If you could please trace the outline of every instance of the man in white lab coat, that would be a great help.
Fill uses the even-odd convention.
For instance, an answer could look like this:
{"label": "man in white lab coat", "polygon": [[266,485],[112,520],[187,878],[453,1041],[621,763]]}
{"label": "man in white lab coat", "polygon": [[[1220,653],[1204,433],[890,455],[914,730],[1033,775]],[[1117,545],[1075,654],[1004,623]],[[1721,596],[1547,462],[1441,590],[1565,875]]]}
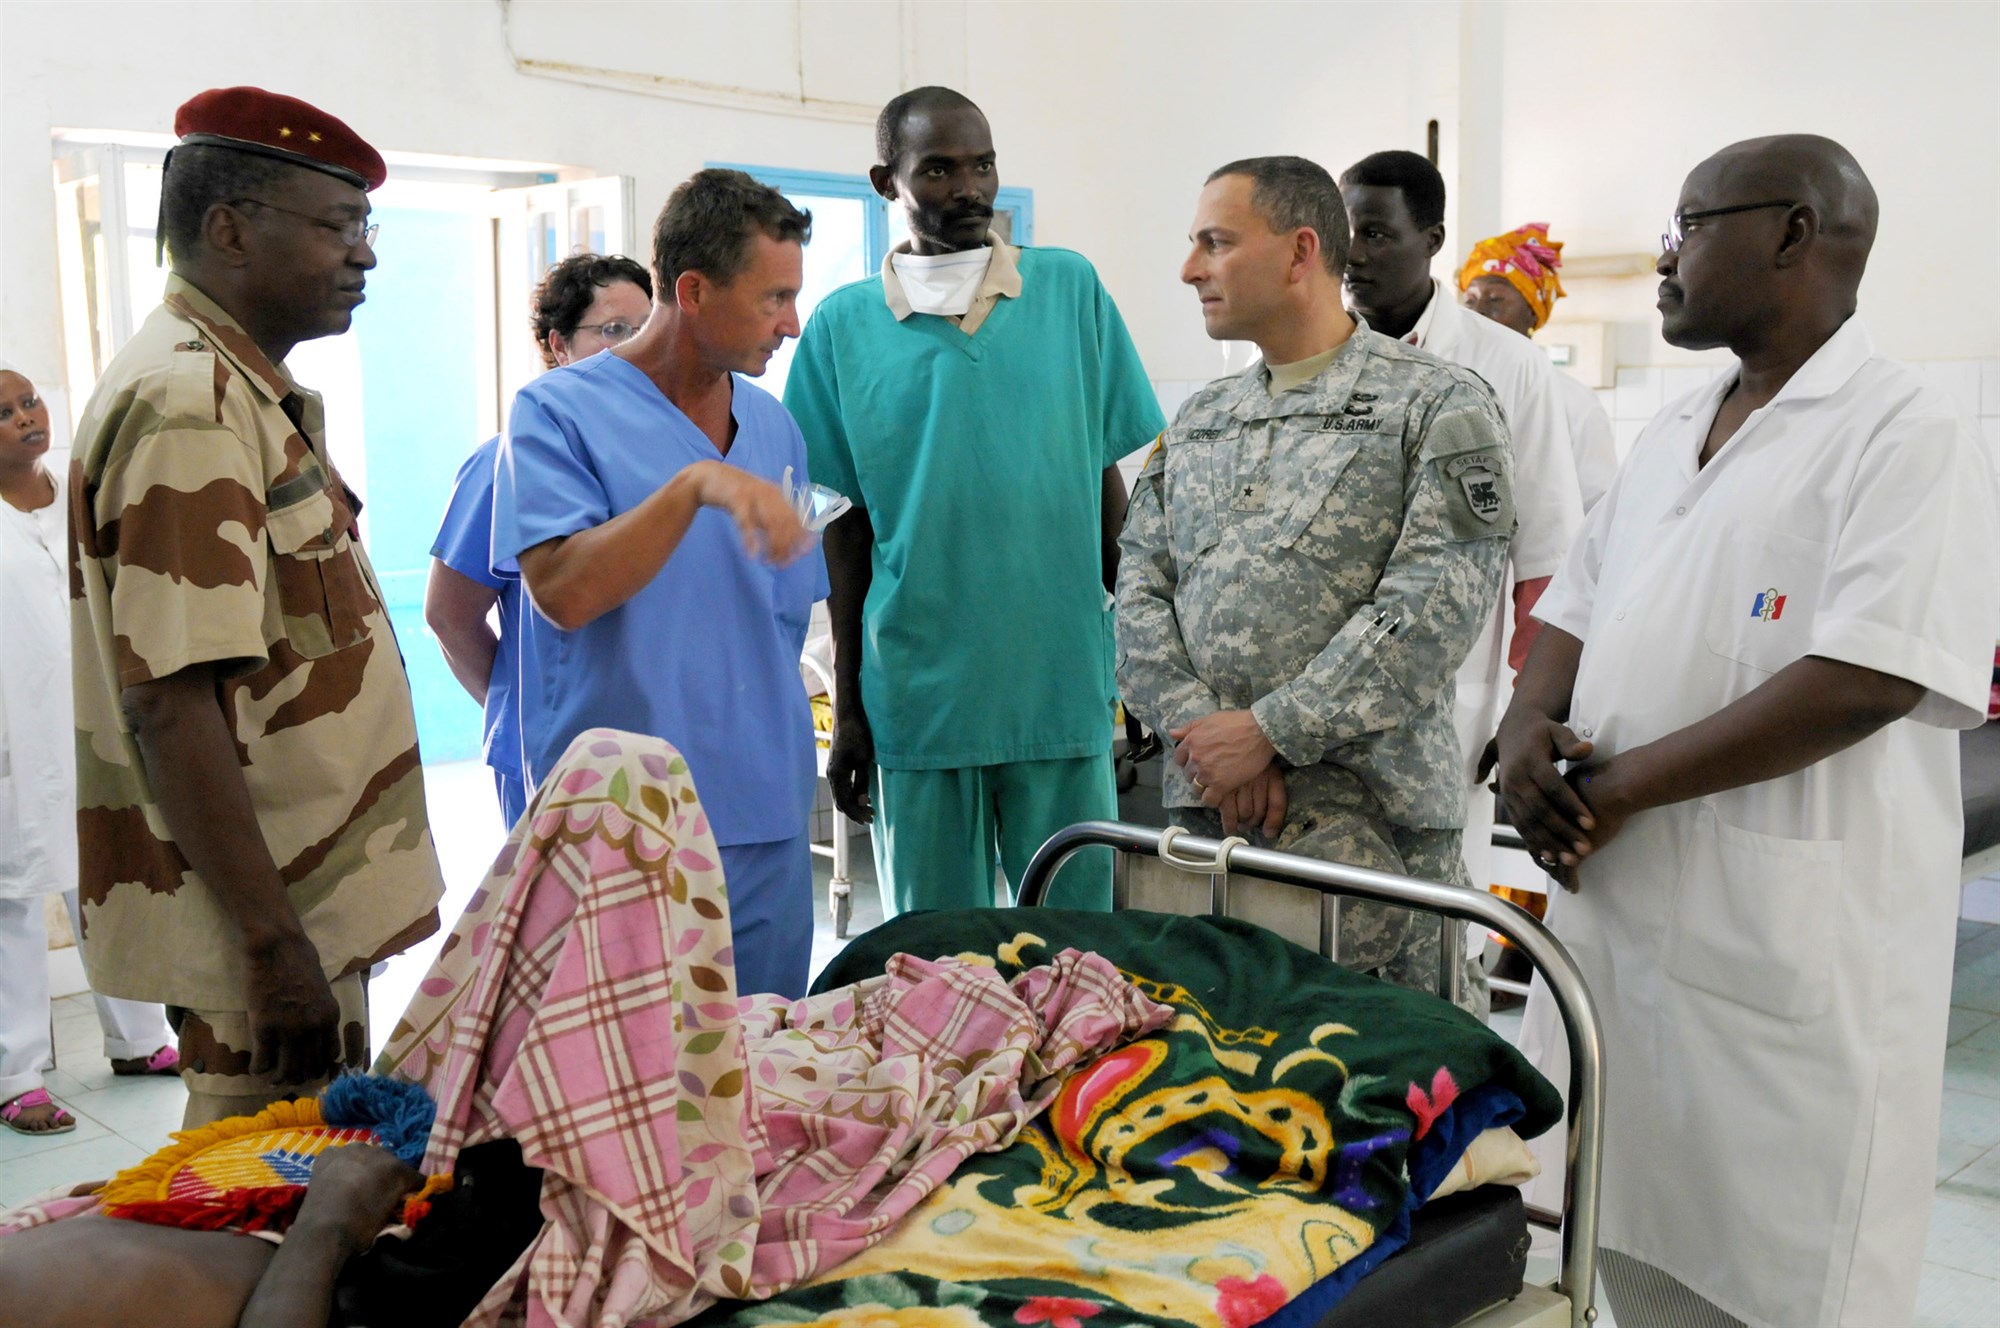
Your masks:
{"label": "man in white lab coat", "polygon": [[[1683,186],[1658,266],[1665,339],[1689,349],[1727,345],[1739,363],[1716,381],[1671,403],[1650,423],[1535,612],[1544,622],[1499,735],[1502,796],[1532,850],[1577,892],[1555,897],[1548,920],[1582,967],[1605,1021],[1609,1059],[1602,1241],[1606,1282],[1619,1325],[1743,1322],[1772,1328],[1908,1323],[1913,1312],[1933,1179],[1961,844],[1957,734],[1983,720],[2000,592],[1992,566],[2000,519],[1989,459],[1948,399],[1876,352],[1854,308],[1878,213],[1872,188],[1850,155],[1829,139],[1798,135],[1739,142],[1698,166]],[[1558,1044],[1545,992],[1531,996],[1525,1041]]]}
{"label": "man in white lab coat", "polygon": [[1430,265],[1445,243],[1445,182],[1433,164],[1417,153],[1385,150],[1361,159],[1340,176],[1340,185],[1353,230],[1344,283],[1348,305],[1374,329],[1476,372],[1493,390],[1513,438],[1517,531],[1510,547],[1510,576],[1481,636],[1458,672],[1455,718],[1468,792],[1465,856],[1472,883],[1482,889],[1495,879],[1489,868],[1494,802],[1482,773],[1508,689],[1507,636],[1511,616],[1518,635],[1536,628],[1526,615],[1582,527],[1584,510],[1565,410],[1557,395],[1556,372],[1541,349],[1460,305],[1453,292],[1431,277]]}

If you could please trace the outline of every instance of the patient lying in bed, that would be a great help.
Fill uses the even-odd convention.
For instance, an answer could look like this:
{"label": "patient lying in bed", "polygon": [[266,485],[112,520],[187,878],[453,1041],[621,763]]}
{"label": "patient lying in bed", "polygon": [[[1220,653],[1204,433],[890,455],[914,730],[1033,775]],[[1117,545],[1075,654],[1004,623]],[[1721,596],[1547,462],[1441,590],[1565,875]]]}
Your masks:
{"label": "patient lying in bed", "polygon": [[[459,1313],[420,1315],[390,1301],[356,1322],[493,1322],[528,1298],[572,1322],[680,1321],[722,1296],[768,1295],[840,1262],[882,1237],[970,1155],[1006,1144],[1053,1099],[1068,1071],[1163,1023],[1169,1015],[1098,957],[1068,951],[1007,982],[986,965],[905,957],[869,979],[792,1004],[767,995],[735,1000],[727,898],[713,842],[683,761],[666,743],[598,730],[579,738],[516,830],[394,1032],[378,1068],[424,1085],[438,1103],[423,1170],[443,1175],[502,1140],[535,1171],[530,1228]],[[31,1307],[37,1323],[324,1324],[335,1276],[417,1174],[377,1165],[364,1145],[324,1153],[332,1184],[312,1184],[283,1248],[238,1235],[179,1230],[93,1215],[96,1197],[45,1204],[0,1222],[0,1303]],[[453,1220],[446,1195],[412,1244]],[[178,1181],[161,1172],[158,1198],[179,1197]],[[130,1194],[123,1177],[105,1195]]]}
{"label": "patient lying in bed", "polygon": [[1449,1182],[1469,1141],[1491,1124],[1538,1131],[1557,1117],[1556,1095],[1508,1046],[1441,1001],[1355,976],[1255,928],[1218,920],[1026,910],[908,916],[854,943],[804,1002],[735,998],[726,898],[713,844],[684,763],[666,744],[601,730],[580,737],[512,836],[392,1035],[377,1069],[424,1085],[438,1103],[422,1171],[479,1178],[478,1194],[445,1194],[411,1238],[371,1241],[419,1175],[360,1144],[325,1154],[285,1243],[87,1215],[96,1199],[69,1200],[0,1219],[0,1262],[0,1299],[13,1326],[142,1322],[164,1326],[495,1323],[534,1302],[542,1317],[593,1324],[759,1321],[838,1324],[881,1310],[939,1306],[952,1324],[1027,1324],[1059,1299],[1086,1308],[1095,1328],[1124,1323],[1251,1324],[1359,1276],[1395,1249],[1416,1201]]}

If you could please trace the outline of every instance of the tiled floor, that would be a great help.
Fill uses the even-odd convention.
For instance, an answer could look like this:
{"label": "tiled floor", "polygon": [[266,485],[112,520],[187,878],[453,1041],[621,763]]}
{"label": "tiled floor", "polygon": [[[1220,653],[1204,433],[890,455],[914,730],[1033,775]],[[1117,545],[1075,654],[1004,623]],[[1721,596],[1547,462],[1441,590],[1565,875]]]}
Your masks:
{"label": "tiled floor", "polygon": [[[1916,1324],[1921,1328],[2000,1328],[2000,925],[1962,921],[1959,929],[1934,1206]],[[54,1026],[59,1068],[49,1076],[48,1087],[78,1118],[78,1129],[72,1134],[40,1141],[0,1130],[0,1209],[54,1186],[105,1175],[139,1160],[162,1143],[179,1121],[184,1095],[174,1079],[114,1079],[103,1056],[93,1008],[85,995],[58,1000]],[[464,765],[426,768],[434,825],[447,876],[446,919],[462,907],[503,837],[490,783],[480,768]],[[435,941],[398,959],[370,986],[376,1035],[383,1038],[441,942]],[[852,935],[881,920],[866,836],[855,837]],[[826,906],[829,863],[815,856],[818,907],[813,967],[816,972],[839,948]],[[1601,1328],[1614,1328],[1607,1310],[1602,1312]]]}

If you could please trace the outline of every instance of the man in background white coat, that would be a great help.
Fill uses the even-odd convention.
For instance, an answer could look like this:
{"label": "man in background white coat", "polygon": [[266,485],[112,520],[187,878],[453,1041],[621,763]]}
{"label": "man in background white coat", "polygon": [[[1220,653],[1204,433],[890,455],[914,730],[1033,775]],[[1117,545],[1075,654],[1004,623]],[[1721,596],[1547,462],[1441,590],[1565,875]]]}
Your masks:
{"label": "man in background white coat", "polygon": [[1386,150],[1361,159],[1341,175],[1340,184],[1353,231],[1344,284],[1349,306],[1374,329],[1476,372],[1494,390],[1513,441],[1515,505],[1519,522],[1510,552],[1511,574],[1482,634],[1458,673],[1455,718],[1468,791],[1465,856],[1472,883],[1481,890],[1495,879],[1489,867],[1495,801],[1486,786],[1489,752],[1508,687],[1507,632],[1528,636],[1536,627],[1526,615],[1582,527],[1584,511],[1565,411],[1557,396],[1556,372],[1543,352],[1518,336],[1467,310],[1429,272],[1445,241],[1445,184],[1434,165],[1418,153]]}

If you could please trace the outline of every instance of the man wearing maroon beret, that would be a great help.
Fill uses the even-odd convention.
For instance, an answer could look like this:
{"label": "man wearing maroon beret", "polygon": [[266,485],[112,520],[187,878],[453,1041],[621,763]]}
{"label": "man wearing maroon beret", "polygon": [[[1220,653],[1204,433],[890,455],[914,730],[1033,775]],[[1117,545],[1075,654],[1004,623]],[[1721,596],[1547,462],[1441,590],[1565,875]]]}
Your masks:
{"label": "man wearing maroon beret", "polygon": [[291,379],[283,361],[297,343],[347,331],[375,259],[367,193],[386,178],[382,157],[341,121],[305,103],[250,87],[207,91],[181,107],[162,186],[161,237],[173,260],[163,302],[106,369],[82,415],[72,463],[71,544],[83,958],[97,992],[167,1004],[179,1032],[189,1128],[312,1090],[340,1067],[365,1065],[369,1043],[363,979],[370,965],[434,931],[442,885],[427,820],[409,687],[376,578],[358,539],[358,505],[327,454],[320,398]]}

